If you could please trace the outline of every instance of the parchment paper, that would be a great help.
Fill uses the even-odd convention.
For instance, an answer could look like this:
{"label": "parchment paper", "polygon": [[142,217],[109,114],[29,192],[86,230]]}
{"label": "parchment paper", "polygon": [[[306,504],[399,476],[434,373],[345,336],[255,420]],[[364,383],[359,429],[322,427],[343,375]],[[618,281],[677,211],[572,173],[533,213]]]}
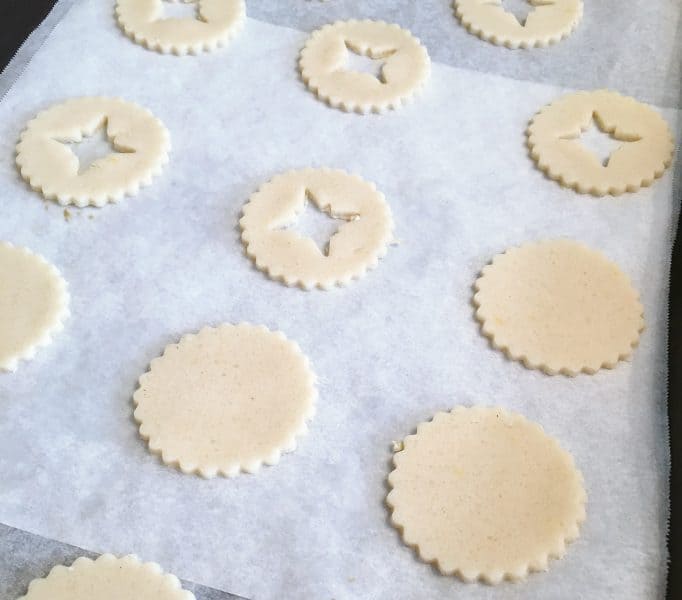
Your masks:
{"label": "parchment paper", "polygon": [[[70,284],[72,316],[64,332],[14,374],[0,376],[0,522],[98,552],[135,553],[186,579],[251,598],[507,598],[649,598],[661,593],[664,577],[668,458],[665,410],[665,345],[667,277],[672,225],[677,219],[670,171],[650,189],[613,199],[580,196],[546,179],[535,169],[524,148],[524,129],[534,111],[569,90],[434,63],[431,83],[414,104],[384,116],[359,116],[330,109],[310,94],[296,76],[296,56],[308,33],[249,19],[245,31],[223,51],[200,57],[161,56],[132,43],[117,30],[109,1],[76,3],[0,104],[0,237],[40,252],[58,266]],[[574,456],[585,477],[589,500],[587,521],[565,558],[521,585],[465,585],[418,562],[387,521],[384,503],[392,440],[400,439],[439,410],[476,403],[505,406],[541,423]],[[175,472],[149,454],[131,418],[131,395],[150,360],[183,334],[209,324],[246,320],[282,330],[306,351],[321,382],[318,410],[296,452],[256,475],[207,481]],[[471,286],[481,268],[498,252],[528,239],[572,236],[604,251],[628,273],[641,293],[648,325],[631,362],[593,376],[548,377],[509,361],[488,346],[472,317]],[[400,241],[373,272],[348,287],[329,292],[292,290],[264,277],[243,254],[236,225],[243,204],[260,184],[283,170],[313,165],[344,168],[378,184],[392,207]],[[67,221],[62,208],[45,202],[20,179],[13,164],[14,145],[27,120],[54,103],[83,94],[117,95],[147,106],[170,128],[174,150],[163,175],[137,196],[103,209],[71,210]],[[678,111],[660,110],[677,132]],[[481,41],[471,51],[490,51]],[[666,5],[674,19],[679,8]]]}

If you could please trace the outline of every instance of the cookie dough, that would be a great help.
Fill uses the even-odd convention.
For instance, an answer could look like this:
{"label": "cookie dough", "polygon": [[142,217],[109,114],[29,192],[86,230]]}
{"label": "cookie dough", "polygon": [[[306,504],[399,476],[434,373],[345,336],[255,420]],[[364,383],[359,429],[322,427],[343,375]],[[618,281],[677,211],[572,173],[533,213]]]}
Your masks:
{"label": "cookie dough", "polygon": [[[73,204],[80,207],[89,205],[99,206],[120,200],[123,196],[136,194],[141,186],[150,184],[153,176],[158,175],[167,161],[170,148],[170,136],[164,125],[147,110],[137,105],[117,98],[95,97],[82,97],[69,100],[45,110],[29,122],[18,143],[16,161],[22,176],[34,189],[41,192],[47,199],[56,200],[62,205]],[[79,174],[79,160],[65,142],[80,142],[84,136],[91,136],[99,127],[104,127],[111,144],[118,151],[97,160]]]}
{"label": "cookie dough", "polygon": [[[672,135],[666,123],[660,115],[649,107],[631,98],[606,90],[569,94],[546,106],[534,116],[527,130],[527,142],[531,156],[547,176],[580,193],[588,193],[598,196],[608,194],[615,195],[636,191],[643,186],[649,186],[671,164],[674,147]],[[581,134],[589,128],[594,119],[598,128],[624,143],[611,154],[606,165],[580,141]]]}
{"label": "cookie dough", "polygon": [[160,455],[164,463],[179,467],[183,473],[196,473],[208,478],[216,475],[235,476],[242,472],[256,473],[262,464],[275,465],[282,453],[296,449],[295,437],[307,431],[306,420],[313,416],[316,397],[315,377],[298,345],[286,339],[282,332],[273,332],[262,326],[224,324],[216,328],[205,328],[195,335],[185,335],[179,343],[167,346],[162,356],[153,360],[149,371],[139,379],[139,389],[134,393],[135,419],[140,425],[139,430],[152,452]]}
{"label": "cookie dough", "polygon": [[[291,286],[298,285],[306,289],[316,287],[328,289],[337,284],[346,284],[377,265],[393,238],[393,223],[390,209],[383,196],[371,183],[341,170],[321,169],[303,169],[276,176],[257,191],[245,205],[240,223],[247,255],[255,261],[256,266],[271,277]],[[314,202],[319,209],[344,222],[330,239],[326,256],[311,239],[284,228],[292,224],[304,209],[308,200]]]}
{"label": "cookie dough", "polygon": [[524,24],[520,23],[514,15],[504,9],[503,0],[454,0],[454,6],[456,15],[468,31],[486,41],[513,49],[549,46],[568,36],[581,20],[583,12],[583,0],[527,0],[535,9],[528,14]]}
{"label": "cookie dough", "polygon": [[405,438],[403,448],[394,455],[394,468],[388,479],[391,490],[387,497],[392,522],[399,530],[405,543],[416,550],[421,560],[435,564],[443,575],[456,575],[468,583],[479,580],[492,584],[507,580],[524,579],[529,572],[547,570],[549,559],[564,556],[566,544],[579,536],[579,524],[584,521],[586,497],[582,477],[569,454],[538,425],[501,408],[457,407],[449,413],[438,413],[432,421],[420,424],[416,433]]}
{"label": "cookie dough", "polygon": [[125,33],[136,42],[150,49],[165,53],[173,53],[178,55],[197,54],[204,51],[210,51],[224,45],[243,27],[246,17],[245,0],[198,0],[198,19],[188,18],[163,18],[163,0],[117,0],[116,11],[119,24]]}
{"label": "cookie dough", "polygon": [[15,371],[20,359],[30,359],[35,355],[37,348],[49,344],[53,335],[63,329],[63,321],[69,316],[67,284],[57,269],[42,257],[24,248],[16,247],[7,242],[0,242],[0,370]]}
{"label": "cookie dough", "polygon": [[475,283],[474,303],[483,334],[490,339],[493,347],[504,351],[510,358],[521,361],[529,368],[540,369],[549,374],[563,373],[571,376],[583,372],[592,374],[601,368],[611,368],[630,355],[644,327],[643,310],[636,291],[625,274],[603,254],[571,240],[560,239],[523,244],[494,257],[492,263],[483,268],[481,276]]}
{"label": "cookie dough", "polygon": [[164,573],[157,563],[143,563],[133,555],[118,558],[109,554],[103,554],[94,561],[86,557],[77,558],[70,567],[56,565],[45,578],[35,579],[30,583],[27,594],[17,600],[131,600],[135,599],[154,600],[196,600],[191,592],[182,589],[179,579],[173,575]]}
{"label": "cookie dough", "polygon": [[[313,92],[332,107],[360,113],[377,112],[398,107],[422,88],[430,74],[430,61],[427,51],[410,32],[394,25],[379,21],[362,20],[349,20],[326,25],[312,34],[301,52],[299,64],[302,79]],[[351,71],[346,68],[349,52],[384,60],[381,77],[377,78],[367,73]]]}

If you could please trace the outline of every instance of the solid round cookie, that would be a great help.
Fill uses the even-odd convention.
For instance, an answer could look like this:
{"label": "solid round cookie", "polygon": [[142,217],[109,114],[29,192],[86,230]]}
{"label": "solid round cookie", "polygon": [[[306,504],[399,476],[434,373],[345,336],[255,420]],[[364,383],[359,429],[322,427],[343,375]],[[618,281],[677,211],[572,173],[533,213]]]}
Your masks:
{"label": "solid round cookie", "polygon": [[[350,20],[328,24],[313,32],[301,52],[299,63],[302,79],[317,96],[333,107],[360,113],[375,112],[396,108],[408,100],[423,87],[430,74],[430,59],[426,50],[410,32],[395,25],[380,21]],[[379,79],[367,73],[346,69],[350,52],[384,61]]]}
{"label": "solid round cookie", "polygon": [[100,556],[94,561],[86,557],[77,558],[70,567],[58,565],[53,568],[47,577],[31,581],[27,594],[17,600],[131,600],[135,599],[154,600],[196,600],[191,592],[182,589],[177,577],[163,572],[157,563],[143,563],[133,555],[117,558],[109,553]]}
{"label": "solid round cookie", "polygon": [[53,335],[63,328],[63,321],[69,316],[67,284],[57,269],[42,257],[24,248],[16,247],[7,242],[0,242],[0,370],[15,371],[20,359],[30,359],[35,355],[37,348],[49,344]]}
{"label": "solid round cookie", "polygon": [[556,43],[569,35],[581,20],[583,13],[583,0],[527,0],[534,8],[528,15],[525,21],[522,25],[513,14],[505,10],[501,0],[454,0],[454,6],[456,15],[468,31],[486,41],[513,49],[521,48],[544,47]]}
{"label": "solid round cookie", "polygon": [[197,473],[204,477],[237,475],[242,471],[252,473],[258,471],[262,464],[275,465],[282,454],[296,448],[295,437],[307,431],[306,420],[312,416],[316,397],[315,378],[308,361],[298,346],[279,332],[273,332],[262,326],[224,324],[216,328],[205,328],[195,335],[185,335],[179,343],[167,346],[162,356],[153,360],[149,371],[140,377],[138,390],[134,394],[135,418],[140,425],[139,432],[153,453],[160,454],[164,463],[179,467],[183,473]]}
{"label": "solid round cookie", "polygon": [[[244,207],[240,224],[247,255],[255,261],[256,266],[271,277],[291,286],[297,285],[307,289],[314,287],[328,289],[337,284],[346,284],[377,265],[393,238],[393,223],[390,209],[383,196],[371,183],[341,170],[321,169],[303,169],[278,175],[264,185],[252,196]],[[320,209],[343,223],[331,238],[326,256],[312,240],[286,229],[305,208],[307,201],[311,201]]]}
{"label": "solid round cookie", "polygon": [[538,425],[501,408],[457,407],[452,412],[436,414],[432,421],[420,424],[416,433],[405,438],[402,449],[394,454],[394,469],[387,478],[391,489],[387,497],[392,522],[399,530],[405,543],[416,550],[422,561],[435,564],[443,575],[456,575],[468,583],[479,580],[492,584],[507,580],[522,580],[529,572],[547,570],[549,558],[563,557],[566,544],[579,536],[579,523],[584,522],[586,497],[581,476],[569,454]]}
{"label": "solid round cookie", "polygon": [[619,360],[627,358],[638,343],[639,335],[644,328],[643,309],[636,291],[620,268],[601,253],[572,240],[560,239],[525,244],[495,256],[491,264],[485,266],[475,284],[474,303],[483,334],[489,337],[493,346],[504,351],[510,358],[521,361],[529,368],[541,369],[548,374],[575,375],[580,372],[594,373],[601,368],[614,368]]}
{"label": "solid round cookie", "polygon": [[[531,156],[543,172],[561,184],[578,192],[601,196],[606,194],[617,195],[651,185],[671,163],[674,147],[672,135],[664,119],[651,108],[631,98],[606,90],[579,92],[567,95],[541,109],[533,118],[527,130],[527,142]],[[610,156],[606,165],[579,141],[582,132],[589,128],[594,119],[600,129],[623,143]]]}
{"label": "solid round cookie", "polygon": [[[197,54],[203,51],[210,51],[226,44],[243,26],[246,19],[245,0],[198,0],[198,18],[162,18],[163,10],[163,0],[117,0],[116,11],[119,24],[127,35],[136,42],[150,49],[165,53],[173,53],[178,55]],[[193,0],[177,0],[188,2]]]}
{"label": "solid round cookie", "polygon": [[[118,201],[125,195],[136,194],[141,186],[150,184],[153,177],[158,174],[167,161],[170,148],[170,136],[163,124],[146,109],[118,98],[94,97],[80,97],[51,107],[29,122],[18,143],[16,161],[22,176],[34,189],[39,191],[48,199],[57,200],[61,205],[72,204],[81,207],[88,205],[101,206],[110,201]],[[79,159],[65,143],[78,142],[93,133],[103,126],[111,144],[116,151],[95,161],[83,172],[79,173]]]}

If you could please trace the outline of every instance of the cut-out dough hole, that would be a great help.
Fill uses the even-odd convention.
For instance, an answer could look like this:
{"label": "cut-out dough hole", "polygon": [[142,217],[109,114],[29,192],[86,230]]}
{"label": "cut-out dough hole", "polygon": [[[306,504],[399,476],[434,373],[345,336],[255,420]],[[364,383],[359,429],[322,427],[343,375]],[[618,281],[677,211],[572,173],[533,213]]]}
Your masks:
{"label": "cut-out dough hole", "polygon": [[303,210],[297,217],[295,221],[282,228],[294,230],[300,236],[309,238],[314,242],[324,256],[328,256],[330,239],[337,233],[343,222],[353,220],[360,217],[354,215],[347,217],[333,214],[328,210],[322,210],[318,206],[309,190],[305,190],[306,202]]}
{"label": "cut-out dough hole", "polygon": [[[535,6],[528,0],[501,0],[501,5],[504,10],[514,16],[521,26],[525,26],[529,14],[535,10]],[[490,4],[500,4],[496,1],[491,1]],[[542,4],[552,4],[553,2],[543,2]]]}
{"label": "cut-out dough hole", "polygon": [[631,139],[619,138],[601,126],[597,117],[593,114],[592,119],[586,129],[582,129],[579,135],[575,136],[573,135],[563,136],[562,139],[577,139],[589,151],[597,157],[602,166],[607,167],[612,154],[624,144],[642,139],[638,137]]}
{"label": "cut-out dough hole", "polygon": [[162,19],[187,19],[202,20],[199,11],[199,3],[194,0],[162,0]]}
{"label": "cut-out dough hole", "polygon": [[114,146],[107,133],[107,119],[105,118],[95,130],[90,135],[83,133],[82,138],[78,140],[59,138],[54,138],[59,142],[68,146],[79,161],[78,173],[79,175],[88,170],[93,163],[111,154],[124,153],[133,153],[134,150]]}
{"label": "cut-out dough hole", "polygon": [[583,0],[454,0],[455,13],[469,32],[497,45],[503,45],[509,48],[521,48],[544,47],[557,42],[569,35],[581,20],[583,11]]}
{"label": "cut-out dough hole", "polygon": [[386,52],[379,55],[373,56],[371,50],[364,52],[360,52],[347,42],[345,43],[348,50],[348,60],[346,64],[346,70],[366,73],[374,77],[379,81],[384,84],[386,83],[383,73],[383,67],[385,63],[385,59],[395,53],[395,50]]}

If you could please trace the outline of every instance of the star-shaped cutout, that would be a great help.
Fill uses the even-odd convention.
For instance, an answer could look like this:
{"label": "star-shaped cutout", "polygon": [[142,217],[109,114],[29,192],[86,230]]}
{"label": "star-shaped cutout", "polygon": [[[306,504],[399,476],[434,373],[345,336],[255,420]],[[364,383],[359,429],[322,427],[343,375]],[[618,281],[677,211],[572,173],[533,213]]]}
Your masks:
{"label": "star-shaped cutout", "polygon": [[344,216],[335,215],[328,210],[321,210],[314,200],[310,190],[305,190],[306,200],[304,208],[297,216],[296,221],[281,228],[295,231],[299,236],[308,238],[313,241],[324,256],[328,256],[330,239],[336,234],[343,223],[358,218],[358,215]]}
{"label": "star-shaped cutout", "polygon": [[370,48],[366,52],[362,52],[346,41],[346,46],[348,50],[348,60],[345,68],[350,71],[366,73],[374,77],[382,84],[386,83],[383,72],[383,67],[387,58],[396,52],[394,50],[378,53],[373,53]]}
{"label": "star-shaped cutout", "polygon": [[199,3],[195,0],[162,0],[162,9],[163,19],[167,19],[171,18],[178,19],[188,19],[201,20],[199,9]]}
{"label": "star-shaped cutout", "polygon": [[501,6],[505,11],[513,16],[521,26],[525,26],[527,20],[530,13],[534,11],[537,6],[554,5],[555,0],[536,0],[532,2],[529,0],[492,0],[486,4]]}
{"label": "star-shaped cutout", "polygon": [[135,151],[121,147],[116,147],[108,136],[107,129],[108,122],[106,117],[99,126],[90,134],[82,134],[80,139],[66,138],[54,138],[54,140],[67,146],[78,159],[78,173],[79,175],[88,169],[96,161],[112,154],[127,153],[132,153]]}
{"label": "star-shaped cutout", "polygon": [[636,141],[641,138],[619,138],[612,132],[607,130],[602,124],[597,116],[593,114],[592,118],[586,129],[582,129],[578,135],[571,134],[561,137],[561,139],[573,140],[577,140],[599,160],[603,167],[607,167],[613,153],[624,144]]}

